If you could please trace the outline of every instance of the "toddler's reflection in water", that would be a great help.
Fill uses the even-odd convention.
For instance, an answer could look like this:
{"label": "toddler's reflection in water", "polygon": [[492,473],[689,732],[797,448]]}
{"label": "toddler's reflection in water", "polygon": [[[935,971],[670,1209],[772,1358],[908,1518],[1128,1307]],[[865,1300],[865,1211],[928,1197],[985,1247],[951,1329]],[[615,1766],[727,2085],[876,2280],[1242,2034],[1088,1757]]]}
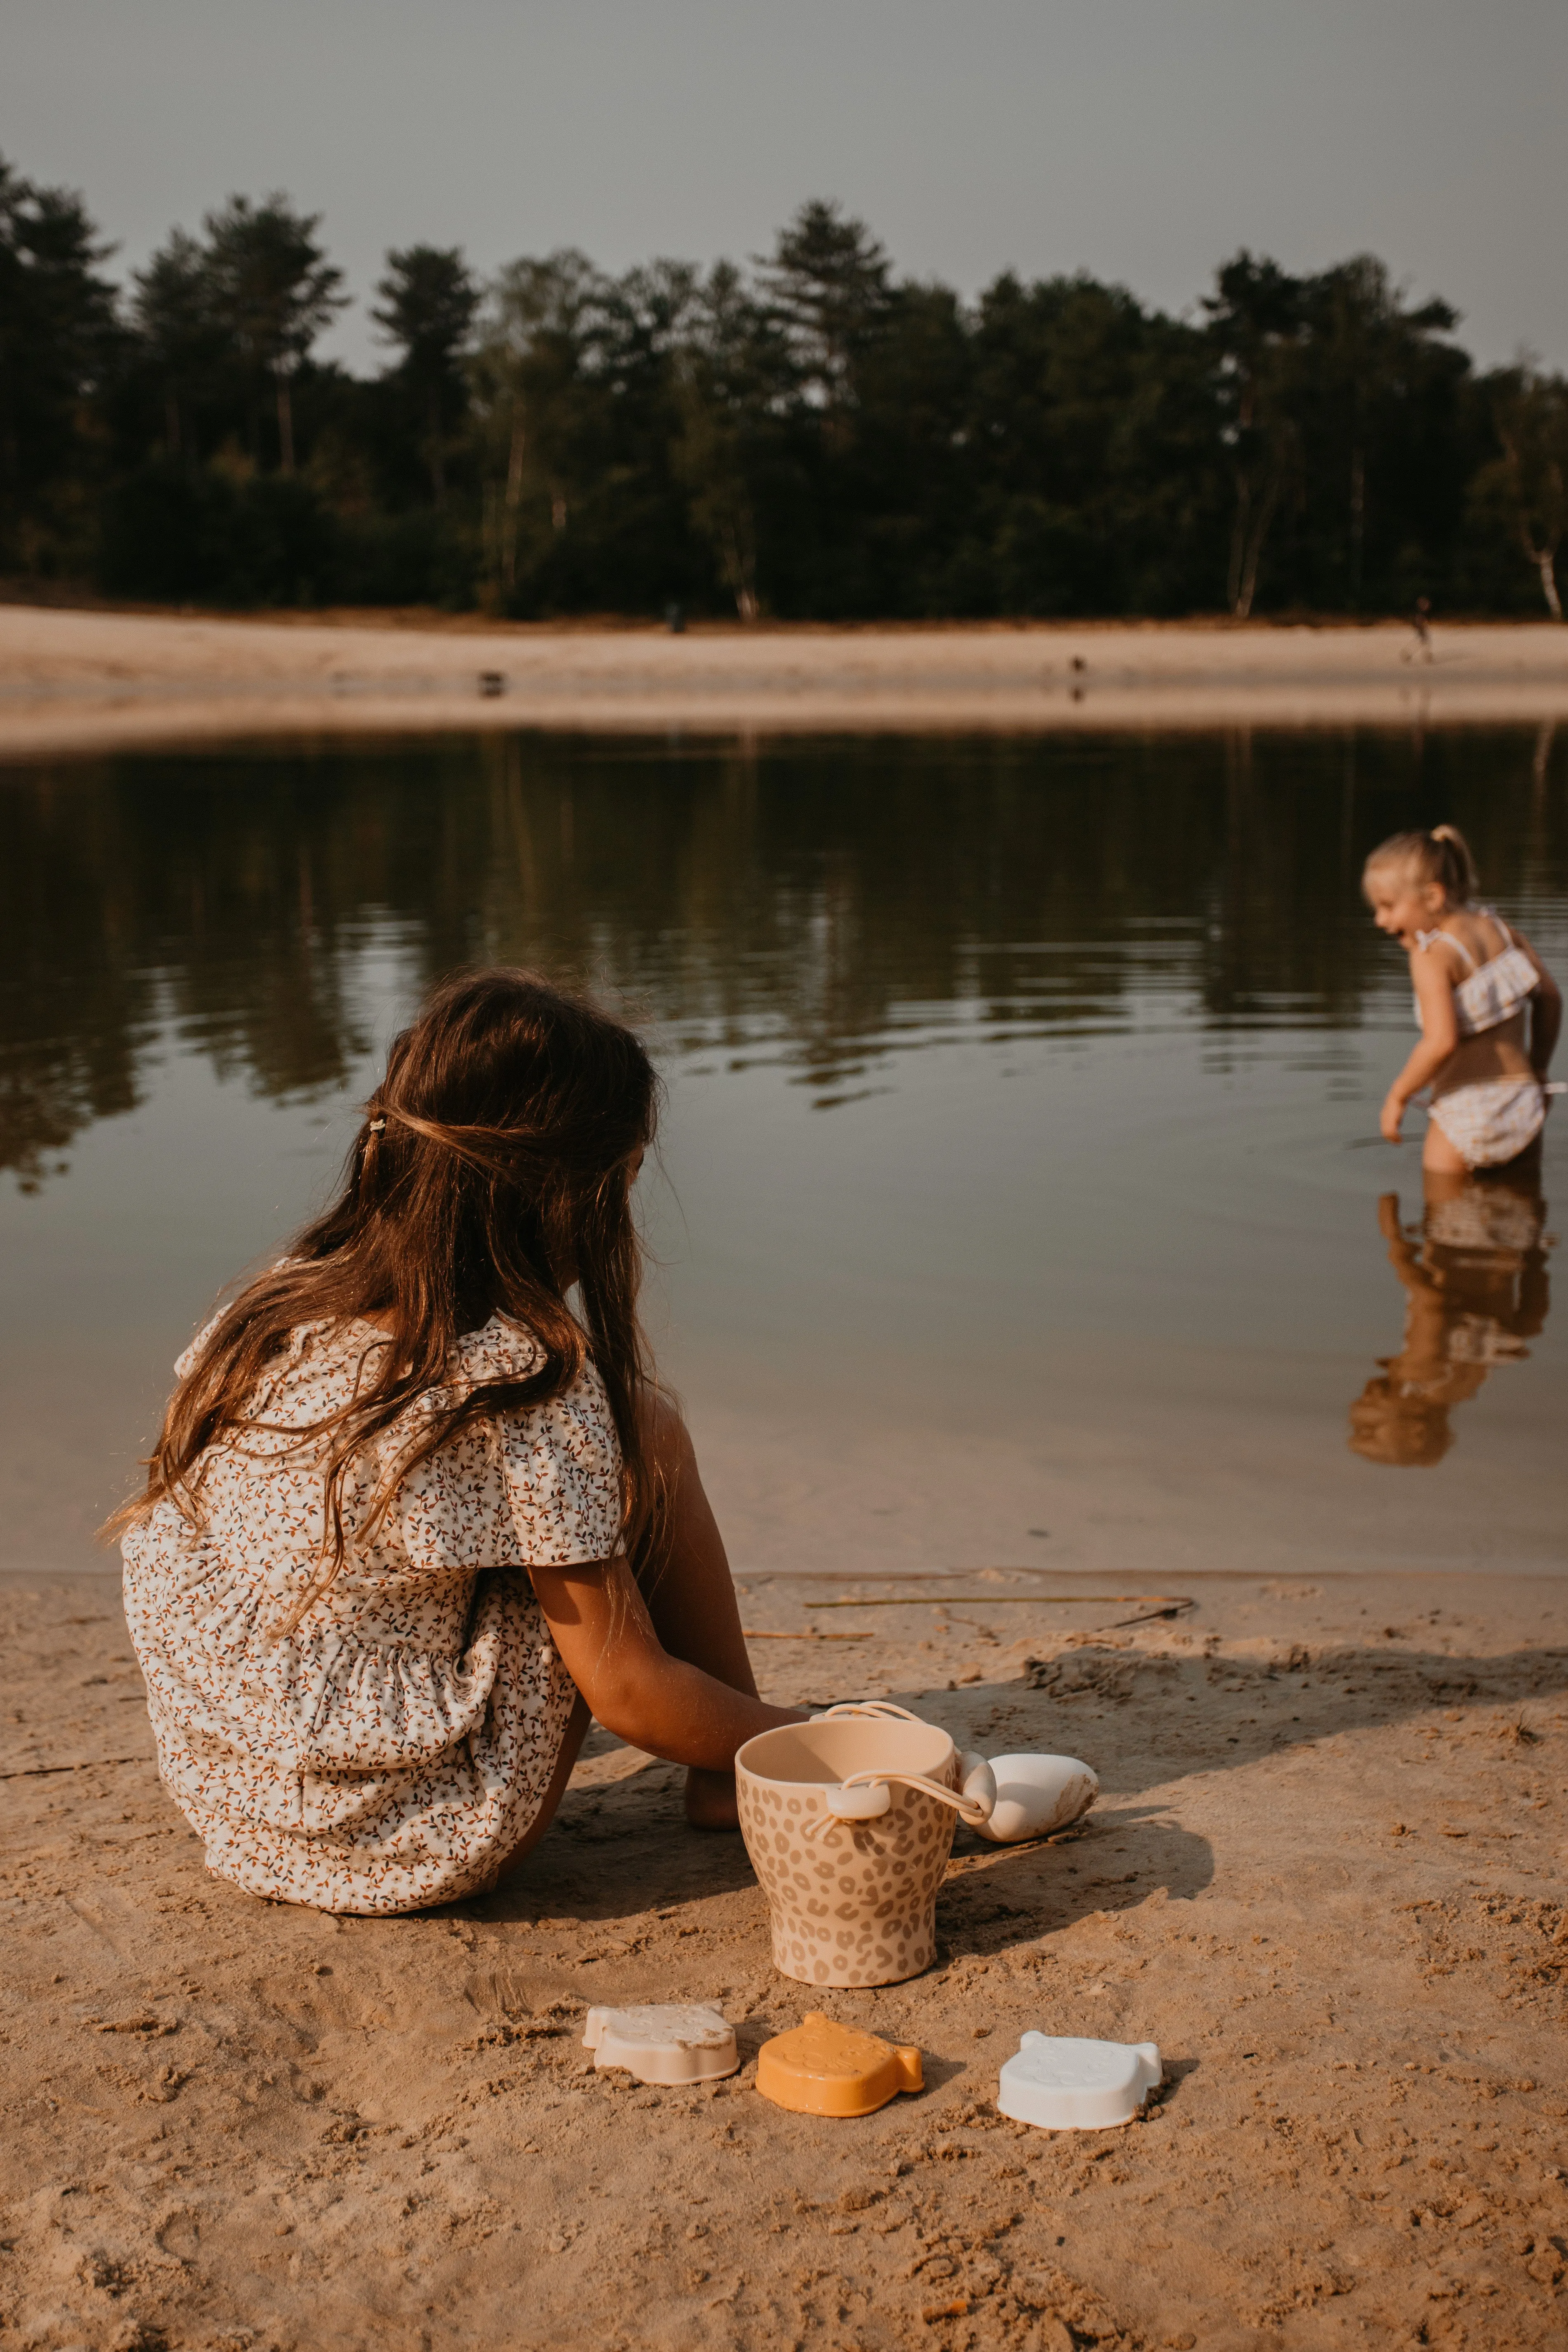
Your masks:
{"label": "toddler's reflection in water", "polygon": [[1387,1360],[1350,1409],[1351,1450],[1377,1464],[1426,1467],[1437,1464],[1453,1442],[1448,1410],[1475,1395],[1494,1366],[1527,1356],[1526,1341],[1542,1330],[1551,1300],[1546,1259],[1553,1239],[1543,1232],[1546,1210],[1536,1169],[1463,1177],[1426,1171],[1424,1213],[1418,1225],[1402,1227],[1397,1193],[1385,1194],[1379,1202],[1379,1225],[1389,1244],[1389,1260],[1407,1293],[1405,1339],[1400,1353]]}

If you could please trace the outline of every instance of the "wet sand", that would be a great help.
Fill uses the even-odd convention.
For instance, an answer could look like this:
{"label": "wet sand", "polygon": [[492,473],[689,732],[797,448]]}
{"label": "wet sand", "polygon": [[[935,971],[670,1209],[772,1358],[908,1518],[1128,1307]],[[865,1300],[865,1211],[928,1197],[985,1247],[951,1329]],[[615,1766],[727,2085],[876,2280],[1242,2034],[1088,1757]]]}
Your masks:
{"label": "wet sand", "polygon": [[1426,657],[1408,625],[1046,625],[851,628],[700,626],[679,636],[655,628],[502,625],[426,615],[217,619],[0,606],[0,757],[11,759],[289,733],[332,737],[520,727],[646,733],[673,728],[701,733],[1141,728],[1553,722],[1568,718],[1568,630],[1538,624],[1438,625]]}
{"label": "wet sand", "polygon": [[[939,1907],[940,1963],[908,1986],[815,1996],[772,1971],[763,1906],[739,1842],[685,1830],[676,1773],[595,1733],[555,1830],[508,1889],[439,1916],[366,1922],[258,1904],[215,1880],[155,1777],[140,1684],[109,1576],[0,1581],[8,1660],[1,2050],[5,2099],[0,2330],[37,2347],[663,2347],[1018,2348],[1562,2344],[1568,2221],[1567,1917],[1562,1901],[1568,1737],[1568,1592],[1560,1580],[1516,1575],[1182,1576],[1191,1612],[1121,1626],[1138,1606],[1082,1597],[1148,1587],[1073,1577],[994,1572],[927,1581],[744,1577],[741,1601],[765,1688],[783,1699],[896,1693],[982,1748],[1050,1747],[1096,1764],[1104,1792],[1081,1835],[1004,1850],[961,1832]],[[1043,2135],[996,2116],[996,2068],[1026,2028],[1159,2042],[1167,2082],[1143,2120],[1113,2133]],[[816,2006],[923,2047],[929,2088],[856,2124],[818,2123],[770,2107],[753,2089],[757,2043]],[[589,2070],[579,2037],[590,2001],[717,1999],[738,2025],[743,2071],[716,2088],[658,2092]],[[807,1604],[919,1591],[913,1608]]]}

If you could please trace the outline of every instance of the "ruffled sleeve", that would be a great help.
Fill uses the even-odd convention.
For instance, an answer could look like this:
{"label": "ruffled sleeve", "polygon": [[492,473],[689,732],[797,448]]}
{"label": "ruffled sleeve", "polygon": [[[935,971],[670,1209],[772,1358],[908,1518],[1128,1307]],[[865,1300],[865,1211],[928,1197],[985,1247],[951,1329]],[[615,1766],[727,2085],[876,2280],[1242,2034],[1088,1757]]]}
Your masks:
{"label": "ruffled sleeve", "polygon": [[194,1369],[226,1310],[220,1308],[210,1317],[174,1361],[174,1369],[177,1379],[184,1381]]}
{"label": "ruffled sleeve", "polygon": [[573,1386],[550,1403],[500,1417],[498,1426],[503,1479],[521,1564],[559,1566],[608,1559],[616,1550],[621,1521],[620,1453],[606,1395],[595,1368],[587,1363]]}

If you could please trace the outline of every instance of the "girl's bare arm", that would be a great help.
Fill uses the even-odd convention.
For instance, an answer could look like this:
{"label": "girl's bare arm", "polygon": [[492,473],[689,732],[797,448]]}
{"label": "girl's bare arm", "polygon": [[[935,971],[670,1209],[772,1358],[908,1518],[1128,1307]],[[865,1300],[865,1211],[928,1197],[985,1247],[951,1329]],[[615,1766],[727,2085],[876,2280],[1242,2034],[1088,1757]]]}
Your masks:
{"label": "girl's bare arm", "polygon": [[1416,950],[1410,956],[1412,977],[1422,1017],[1423,1034],[1388,1091],[1380,1116],[1380,1130],[1387,1140],[1397,1142],[1404,1111],[1411,1097],[1438,1074],[1458,1045],[1458,1034],[1451,979],[1436,949]]}
{"label": "girl's bare arm", "polygon": [[763,1730],[802,1719],[800,1710],[773,1706],[669,1654],[659,1643],[642,1595],[624,1560],[612,1560],[555,1568],[534,1566],[529,1572],[563,1662],[597,1721],[628,1743],[675,1762],[724,1774],[731,1770],[736,1748]]}
{"label": "girl's bare arm", "polygon": [[1520,932],[1513,933],[1514,942],[1524,950],[1538,975],[1539,984],[1531,1003],[1530,1060],[1539,1077],[1545,1078],[1561,1031],[1563,1002],[1560,987],[1527,940]]}

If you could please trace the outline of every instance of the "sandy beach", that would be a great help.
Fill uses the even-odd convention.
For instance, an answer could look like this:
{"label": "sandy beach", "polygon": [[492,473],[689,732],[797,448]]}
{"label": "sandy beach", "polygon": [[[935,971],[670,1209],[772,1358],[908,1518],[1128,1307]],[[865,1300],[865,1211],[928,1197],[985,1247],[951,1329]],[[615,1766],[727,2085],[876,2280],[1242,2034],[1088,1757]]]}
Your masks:
{"label": "sandy beach", "polygon": [[[1567,1918],[1561,1904],[1568,1739],[1568,1619],[1560,1581],[1519,1576],[1186,1577],[1180,1616],[1148,1618],[1103,1577],[1039,1584],[997,1571],[927,1581],[748,1577],[740,1591],[765,1689],[788,1700],[892,1691],[982,1748],[1050,1747],[1096,1764],[1103,1796],[1079,1835],[1005,1850],[961,1832],[939,1906],[940,1962],[925,1978],[874,1993],[813,1995],[771,1969],[764,1907],[739,1841],[686,1830],[674,1772],[595,1733],[556,1828],[515,1882],[489,1899],[424,1917],[366,1922],[258,1904],[215,1880],[156,1779],[141,1690],[111,1577],[6,1580],[0,1595],[10,1666],[5,1738],[3,2332],[17,2344],[267,2352],[463,2345],[766,2347],[1298,2347],[1357,2344],[1561,2345],[1568,2236]],[[1040,2134],[996,2114],[996,2068],[1027,2027],[1160,2043],[1166,2084],[1142,2120],[1108,2134]],[[928,2089],[858,2123],[784,2115],[754,2090],[756,2046],[816,2005],[924,2050]],[[719,2086],[658,2092],[592,2069],[580,2038],[590,2002],[700,1997],[721,2001],[738,2028],[743,2070]],[[919,1605],[833,1607],[903,1594]]]}
{"label": "sandy beach", "polygon": [[1427,658],[1408,625],[997,625],[868,629],[694,627],[679,636],[653,627],[550,627],[391,614],[217,619],[0,606],[0,757],[14,759],[288,733],[330,737],[525,727],[626,732],[823,732],[924,729],[1016,730],[1555,722],[1568,717],[1568,631],[1546,624],[1436,625]]}

